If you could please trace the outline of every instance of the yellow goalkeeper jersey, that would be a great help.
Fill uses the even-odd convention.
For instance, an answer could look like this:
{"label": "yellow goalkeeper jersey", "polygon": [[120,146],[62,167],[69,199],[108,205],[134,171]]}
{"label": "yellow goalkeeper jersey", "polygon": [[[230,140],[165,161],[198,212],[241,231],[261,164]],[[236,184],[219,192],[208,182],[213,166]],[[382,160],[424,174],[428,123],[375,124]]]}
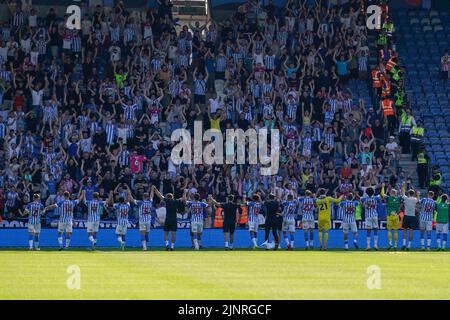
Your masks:
{"label": "yellow goalkeeper jersey", "polygon": [[327,196],[325,197],[321,197],[316,199],[316,204],[318,208],[318,220],[331,220],[331,207],[332,203],[340,203],[342,199],[342,198],[335,199],[331,197]]}

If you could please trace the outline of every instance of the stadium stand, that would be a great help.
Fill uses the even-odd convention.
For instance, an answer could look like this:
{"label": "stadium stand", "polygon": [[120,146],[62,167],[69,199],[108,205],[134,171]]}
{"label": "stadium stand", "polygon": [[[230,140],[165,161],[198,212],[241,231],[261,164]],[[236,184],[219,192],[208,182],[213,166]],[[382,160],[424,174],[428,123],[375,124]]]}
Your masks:
{"label": "stadium stand", "polygon": [[410,99],[414,114],[422,119],[426,133],[423,142],[431,163],[439,165],[443,178],[442,188],[447,191],[450,186],[450,167],[449,163],[450,155],[449,145],[450,141],[449,110],[449,84],[441,79],[441,58],[445,50],[450,47],[450,19],[448,11],[416,10],[401,10],[392,12],[396,27],[397,50],[401,56],[402,62],[407,71],[406,91]]}
{"label": "stadium stand", "polygon": [[[338,6],[327,7],[321,2],[287,1],[285,7],[277,10],[270,4],[263,7],[253,0],[241,5],[233,16],[223,21],[209,20],[205,25],[191,21],[184,25],[176,24],[170,1],[162,0],[157,8],[138,13],[132,12],[120,1],[111,11],[96,5],[81,21],[81,30],[72,30],[54,10],[43,13],[10,1],[11,20],[1,27],[0,55],[1,61],[0,79],[3,91],[0,136],[3,140],[0,202],[4,220],[22,219],[34,194],[38,194],[47,208],[46,224],[71,224],[72,220],[92,222],[89,202],[94,199],[108,202],[102,219],[125,224],[129,221],[118,213],[116,204],[127,199],[131,202],[130,220],[142,222],[142,206],[137,204],[146,199],[150,190],[190,199],[197,198],[210,204],[204,211],[204,227],[211,228],[214,222],[214,204],[210,196],[223,203],[231,193],[245,207],[244,201],[257,195],[266,201],[272,193],[277,200],[284,201],[290,196],[303,197],[306,191],[340,198],[355,192],[357,200],[368,195],[367,189],[378,194],[417,188],[414,165],[419,148],[409,142],[413,137],[408,106],[413,107],[413,117],[421,116],[425,125],[424,143],[430,162],[439,164],[445,178],[450,177],[449,154],[441,148],[450,137],[445,111],[449,103],[446,83],[439,81],[439,59],[448,42],[448,16],[424,11],[398,12],[395,31],[384,26],[382,32],[367,32],[364,2],[353,0]],[[281,133],[280,169],[270,177],[259,174],[260,164],[207,165],[175,164],[170,153],[175,143],[170,138],[174,130],[184,128],[193,133],[195,120],[201,122],[204,128],[224,132],[228,128],[258,130],[276,127]],[[403,90],[402,79],[406,86],[407,97],[394,110],[388,101]],[[74,217],[57,206],[70,198],[86,200],[69,208]],[[154,225],[160,225],[155,211],[166,204],[155,197],[153,205]],[[331,218],[339,220],[343,219],[343,210],[335,203]],[[370,82],[370,66],[375,60],[384,75],[373,74]],[[377,216],[382,220],[386,219],[386,206],[380,201]],[[180,209],[180,218],[192,217],[189,207]],[[395,66],[396,51],[407,72]],[[399,125],[405,120],[407,130],[398,134]],[[397,134],[404,156],[395,142]],[[365,210],[357,219],[364,219]]]}

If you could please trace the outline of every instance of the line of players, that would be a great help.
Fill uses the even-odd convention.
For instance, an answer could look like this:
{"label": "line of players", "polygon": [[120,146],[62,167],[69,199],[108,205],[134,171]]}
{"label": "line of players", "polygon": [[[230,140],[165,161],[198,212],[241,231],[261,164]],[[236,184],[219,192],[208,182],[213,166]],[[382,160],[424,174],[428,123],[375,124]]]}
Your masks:
{"label": "line of players", "polygon": [[[374,188],[369,188],[365,191],[366,195],[360,198],[351,193],[344,197],[334,198],[326,195],[325,189],[319,189],[317,195],[306,189],[304,197],[295,198],[291,193],[285,201],[280,201],[272,194],[263,202],[257,193],[250,199],[244,198],[243,203],[247,206],[248,226],[253,248],[258,248],[257,235],[259,227],[259,213],[265,213],[265,248],[281,249],[280,243],[281,229],[288,250],[294,249],[294,236],[296,228],[296,217],[300,214],[307,250],[313,248],[313,237],[315,226],[314,210],[318,209],[318,229],[320,250],[327,250],[328,232],[331,226],[331,210],[333,203],[337,203],[343,219],[342,226],[344,237],[344,249],[349,250],[348,233],[352,231],[354,248],[358,249],[355,213],[360,204],[365,210],[365,224],[367,232],[366,249],[370,251],[373,233],[373,248],[378,251],[378,206],[381,201],[386,202],[389,249],[397,250],[399,219],[402,200],[404,207],[402,250],[410,250],[414,231],[417,224],[416,212],[419,203],[419,224],[422,250],[431,249],[431,235],[433,216],[436,211],[437,231],[437,250],[445,250],[448,232],[449,208],[449,196],[443,195],[435,201],[433,192],[429,192],[426,198],[420,199],[420,193],[413,190],[398,195],[397,190],[392,189],[388,195],[385,194],[385,188],[383,184],[380,195],[375,195]],[[98,193],[93,193],[93,200],[86,200],[86,194],[81,190],[77,200],[71,200],[68,192],[64,192],[64,200],[47,207],[43,206],[37,193],[33,197],[33,201],[27,205],[24,215],[28,215],[29,250],[39,250],[39,238],[41,227],[41,217],[46,211],[58,208],[60,213],[58,224],[58,241],[60,250],[70,247],[74,210],[76,205],[81,202],[87,204],[87,233],[93,249],[96,247],[98,230],[103,209],[107,206],[113,207],[117,217],[116,235],[121,249],[125,248],[128,220],[131,210],[131,204],[138,206],[140,235],[143,250],[147,250],[148,237],[151,226],[153,201],[154,194],[166,203],[166,219],[164,227],[164,237],[166,250],[174,250],[177,227],[177,211],[181,204],[185,204],[190,214],[192,243],[195,250],[200,250],[205,209],[209,204],[222,208],[224,221],[223,228],[225,240],[225,249],[233,250],[234,232],[242,207],[231,194],[224,203],[218,202],[209,196],[206,202],[200,201],[200,194],[194,194],[192,201],[187,199],[186,191],[181,199],[174,199],[172,194],[163,195],[153,186],[150,191],[143,194],[143,200],[137,200],[132,197],[130,189],[114,203],[112,191],[106,201],[100,199]],[[275,244],[268,242],[271,230]],[[172,241],[169,246],[169,233]]]}

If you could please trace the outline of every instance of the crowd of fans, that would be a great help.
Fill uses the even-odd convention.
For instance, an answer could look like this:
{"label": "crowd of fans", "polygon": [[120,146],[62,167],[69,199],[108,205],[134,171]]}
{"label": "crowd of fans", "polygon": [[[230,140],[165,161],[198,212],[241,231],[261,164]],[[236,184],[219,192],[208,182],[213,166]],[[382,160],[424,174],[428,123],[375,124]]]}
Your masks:
{"label": "crowd of fans", "polygon": [[[161,0],[158,8],[139,13],[131,12],[121,2],[111,9],[96,6],[81,19],[81,30],[66,29],[66,16],[60,18],[52,8],[46,14],[29,7],[11,6],[11,20],[2,24],[0,38],[0,82],[1,96],[0,137],[1,141],[0,162],[0,208],[5,219],[19,218],[32,193],[39,193],[47,206],[59,200],[65,190],[75,197],[84,189],[88,200],[96,190],[105,200],[112,190],[116,196],[125,194],[128,185],[137,200],[154,185],[163,194],[170,192],[178,199],[186,188],[206,200],[211,193],[217,201],[224,201],[228,194],[251,197],[256,191],[264,197],[272,192],[279,198],[324,188],[331,195],[358,190],[362,195],[369,186],[379,190],[382,184],[398,190],[405,181],[411,187],[408,174],[398,169],[400,149],[393,136],[398,120],[388,127],[388,120],[379,106],[367,107],[363,100],[356,100],[348,84],[368,79],[369,45],[361,1],[352,0],[341,6],[329,6],[319,1],[289,0],[284,8],[276,8],[271,1],[264,7],[253,1],[239,7],[232,18],[222,21],[193,22],[181,26],[173,21],[170,0]],[[203,121],[203,129],[250,128],[279,128],[281,133],[280,169],[275,176],[260,176],[258,165],[175,165],[170,158],[173,143],[169,140],[173,130],[184,127],[192,131],[195,121]],[[79,218],[87,213],[80,205]]]}

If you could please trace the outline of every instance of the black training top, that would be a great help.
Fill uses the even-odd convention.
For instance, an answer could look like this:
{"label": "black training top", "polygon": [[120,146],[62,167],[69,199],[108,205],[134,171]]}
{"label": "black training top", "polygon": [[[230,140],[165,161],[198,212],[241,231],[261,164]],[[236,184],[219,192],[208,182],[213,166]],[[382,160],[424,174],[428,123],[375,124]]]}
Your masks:
{"label": "black training top", "polygon": [[234,203],[228,202],[224,203],[222,203],[220,204],[223,210],[224,222],[235,223],[236,221],[236,212],[238,209],[241,213],[241,207],[238,205]]}

